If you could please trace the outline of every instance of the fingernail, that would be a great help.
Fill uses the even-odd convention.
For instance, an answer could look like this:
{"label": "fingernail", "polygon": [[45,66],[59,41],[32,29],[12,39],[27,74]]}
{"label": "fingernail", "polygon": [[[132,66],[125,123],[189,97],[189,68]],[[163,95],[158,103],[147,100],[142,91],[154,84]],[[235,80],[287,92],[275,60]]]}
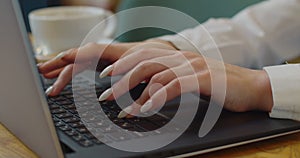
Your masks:
{"label": "fingernail", "polygon": [[103,78],[107,76],[113,69],[113,66],[111,65],[107,67],[100,73],[99,78]]}
{"label": "fingernail", "polygon": [[43,64],[41,63],[39,63],[38,62],[37,67],[39,67]]}
{"label": "fingernail", "polygon": [[112,93],[112,89],[110,88],[108,89],[102,93],[100,97],[99,96],[99,101],[103,101],[107,99]]}
{"label": "fingernail", "polygon": [[50,86],[45,92],[46,95],[49,95],[53,90],[53,86]]}
{"label": "fingernail", "polygon": [[141,108],[140,110],[143,114],[144,113],[148,111],[152,108],[153,104],[152,105],[152,100],[147,101]]}
{"label": "fingernail", "polygon": [[56,60],[63,58],[66,54],[65,52],[62,52],[60,53],[56,56],[53,58]]}
{"label": "fingernail", "polygon": [[118,118],[125,118],[128,114],[132,112],[133,110],[132,106],[129,106],[127,107],[121,111],[118,115]]}

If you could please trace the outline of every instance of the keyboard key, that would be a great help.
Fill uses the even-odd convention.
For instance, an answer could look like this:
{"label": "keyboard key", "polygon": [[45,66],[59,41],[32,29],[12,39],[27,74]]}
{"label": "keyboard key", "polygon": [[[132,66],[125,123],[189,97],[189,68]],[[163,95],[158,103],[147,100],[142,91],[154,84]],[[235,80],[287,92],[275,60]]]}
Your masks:
{"label": "keyboard key", "polygon": [[169,120],[161,116],[155,115],[152,116],[147,118],[145,118],[145,119],[161,127],[166,124],[167,124]]}
{"label": "keyboard key", "polygon": [[55,114],[56,117],[61,119],[64,118],[72,117],[73,115],[69,113],[64,113],[60,114]]}
{"label": "keyboard key", "polygon": [[74,128],[85,127],[83,123],[80,121],[81,122],[70,123],[69,125]]}
{"label": "keyboard key", "polygon": [[100,122],[104,119],[101,117],[97,117],[99,116],[90,115],[92,116],[82,118],[83,121],[88,123],[99,122]]}
{"label": "keyboard key", "polygon": [[112,119],[117,118],[117,115],[115,113],[111,112],[106,114],[108,118]]}
{"label": "keyboard key", "polygon": [[89,133],[88,133],[84,135],[86,138],[91,139],[96,139],[96,138],[93,134]]}
{"label": "keyboard key", "polygon": [[77,122],[81,121],[79,120],[81,119],[74,117],[70,118],[64,118],[63,121],[67,123],[72,123]]}
{"label": "keyboard key", "polygon": [[70,104],[68,105],[64,105],[63,107],[68,110],[72,109],[76,109],[76,106],[74,104]]}
{"label": "keyboard key", "polygon": [[78,112],[74,109],[70,109],[72,110],[67,110],[71,113],[74,114],[78,114]]}
{"label": "keyboard key", "polygon": [[82,140],[84,141],[80,141],[80,144],[85,147],[93,146],[93,142],[88,140]]}
{"label": "keyboard key", "polygon": [[65,100],[56,101],[57,104],[60,105],[68,105],[73,103],[74,102],[67,99],[63,99]]}
{"label": "keyboard key", "polygon": [[66,124],[61,121],[58,122],[54,124],[56,125],[54,126],[58,127],[65,126],[65,125]]}
{"label": "keyboard key", "polygon": [[67,125],[59,127],[60,130],[64,131],[68,131],[73,130],[68,126]]}
{"label": "keyboard key", "polygon": [[151,131],[159,128],[159,126],[157,126],[157,125],[145,120],[141,120],[137,122],[134,122],[136,126],[137,125],[139,127],[143,128],[149,131]]}
{"label": "keyboard key", "polygon": [[81,127],[76,129],[79,133],[84,134],[85,133],[89,133],[89,130],[88,129],[84,127]]}
{"label": "keyboard key", "polygon": [[75,99],[73,97],[73,94],[68,94],[63,96],[66,98],[71,100]]}
{"label": "keyboard key", "polygon": [[109,126],[109,124],[104,122],[105,121],[99,121],[97,122],[89,123],[89,125],[88,123],[89,127],[94,128],[105,128]]}
{"label": "keyboard key", "polygon": [[104,133],[109,133],[118,132],[118,130],[114,127],[110,125],[109,126],[102,129],[99,129]]}
{"label": "keyboard key", "polygon": [[112,122],[118,125],[120,125],[126,122],[122,119],[116,118],[110,121],[112,121]]}
{"label": "keyboard key", "polygon": [[65,131],[65,133],[69,136],[77,136],[78,134],[76,131],[72,130],[68,131]]}
{"label": "keyboard key", "polygon": [[57,105],[52,103],[53,104],[49,104],[49,108],[50,110],[59,109],[61,107]]}
{"label": "keyboard key", "polygon": [[134,128],[134,125],[130,124],[126,122],[125,122],[121,124],[120,123],[120,127],[121,127],[125,129],[129,129]]}
{"label": "keyboard key", "polygon": [[58,96],[56,97],[52,97],[48,99],[54,102],[58,101],[62,101],[66,99],[66,98],[62,96]]}
{"label": "keyboard key", "polygon": [[86,139],[81,135],[77,135],[72,137],[74,140],[80,142],[78,141],[82,141]]}
{"label": "keyboard key", "polygon": [[73,94],[71,90],[70,92],[71,86],[67,85],[69,86],[66,86],[64,90],[59,94],[62,95],[65,97],[68,95],[72,95],[73,97]]}
{"label": "keyboard key", "polygon": [[53,109],[55,110],[51,110],[52,115],[53,114],[57,114],[66,113],[66,110],[62,109]]}

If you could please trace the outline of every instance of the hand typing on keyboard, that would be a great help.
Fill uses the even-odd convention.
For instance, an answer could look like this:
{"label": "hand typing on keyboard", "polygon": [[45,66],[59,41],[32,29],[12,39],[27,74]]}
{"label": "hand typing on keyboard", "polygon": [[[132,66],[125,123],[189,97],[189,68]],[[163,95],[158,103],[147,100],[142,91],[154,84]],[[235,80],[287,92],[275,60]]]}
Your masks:
{"label": "hand typing on keyboard", "polygon": [[[111,76],[125,74],[120,81],[116,82],[112,87],[103,92],[99,98],[100,102],[106,100],[110,101],[119,97],[145,80],[149,83],[142,94],[133,104],[122,110],[119,114],[119,118],[128,117],[149,111],[158,109],[166,102],[184,93],[191,92],[196,92],[208,96],[212,96],[211,83],[212,77],[216,78],[218,82],[227,82],[226,95],[224,106],[229,110],[239,112],[260,109],[258,110],[270,111],[272,106],[272,97],[270,85],[268,77],[265,71],[259,70],[252,70],[228,64],[209,58],[204,57],[197,53],[185,51],[177,51],[169,42],[159,41],[153,42],[148,41],[137,43],[125,43],[108,45],[98,44],[89,44],[80,48],[67,51],[62,53],[55,58],[45,63],[38,65],[40,72],[47,78],[54,78],[58,77],[55,83],[46,91],[49,96],[54,96],[59,94],[72,78],[73,69],[76,65],[75,73],[78,73],[88,68],[96,61],[100,66],[105,60],[112,64],[102,71],[100,77]],[[216,98],[216,102],[223,104],[222,98]],[[227,78],[224,78],[224,69]],[[98,61],[97,57],[101,57]]]}

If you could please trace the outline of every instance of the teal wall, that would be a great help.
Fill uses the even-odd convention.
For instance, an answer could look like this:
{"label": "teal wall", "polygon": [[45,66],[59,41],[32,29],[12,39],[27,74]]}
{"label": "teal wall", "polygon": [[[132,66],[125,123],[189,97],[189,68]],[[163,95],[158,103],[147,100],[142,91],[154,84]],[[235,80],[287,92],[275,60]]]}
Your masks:
{"label": "teal wall", "polygon": [[[185,13],[189,15],[201,23],[212,17],[231,17],[247,6],[248,6],[259,2],[263,0],[222,0],[224,1],[218,0],[122,0],[117,10],[120,11],[131,8],[143,6],[160,6],[172,8],[180,11]],[[162,35],[167,34],[171,34],[171,32],[165,30],[154,28],[143,28],[127,32],[117,39],[124,42],[133,41],[138,41],[153,37]],[[126,25],[129,20],[125,18],[120,18],[122,19],[118,19],[119,25],[118,32],[122,32],[122,25]]]}

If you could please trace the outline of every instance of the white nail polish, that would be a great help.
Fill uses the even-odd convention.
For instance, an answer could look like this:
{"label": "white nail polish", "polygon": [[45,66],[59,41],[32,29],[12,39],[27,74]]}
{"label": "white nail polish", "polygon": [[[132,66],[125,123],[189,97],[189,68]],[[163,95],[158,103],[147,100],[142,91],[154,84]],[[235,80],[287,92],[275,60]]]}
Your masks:
{"label": "white nail polish", "polygon": [[56,60],[63,58],[66,54],[67,53],[64,52],[60,53],[56,56],[53,58]]}
{"label": "white nail polish", "polygon": [[103,78],[107,76],[113,69],[113,66],[111,65],[107,67],[100,73],[99,78]]}
{"label": "white nail polish", "polygon": [[124,118],[133,111],[133,110],[132,106],[129,106],[124,109],[118,114],[118,118]]}
{"label": "white nail polish", "polygon": [[49,95],[53,90],[53,86],[50,86],[45,92],[46,95]]}
{"label": "white nail polish", "polygon": [[143,114],[144,113],[148,111],[152,108],[153,104],[152,105],[152,100],[147,101],[141,108],[140,110]]}
{"label": "white nail polish", "polygon": [[112,93],[112,89],[110,88],[108,89],[102,93],[100,97],[99,96],[99,101],[103,101],[107,99]]}

